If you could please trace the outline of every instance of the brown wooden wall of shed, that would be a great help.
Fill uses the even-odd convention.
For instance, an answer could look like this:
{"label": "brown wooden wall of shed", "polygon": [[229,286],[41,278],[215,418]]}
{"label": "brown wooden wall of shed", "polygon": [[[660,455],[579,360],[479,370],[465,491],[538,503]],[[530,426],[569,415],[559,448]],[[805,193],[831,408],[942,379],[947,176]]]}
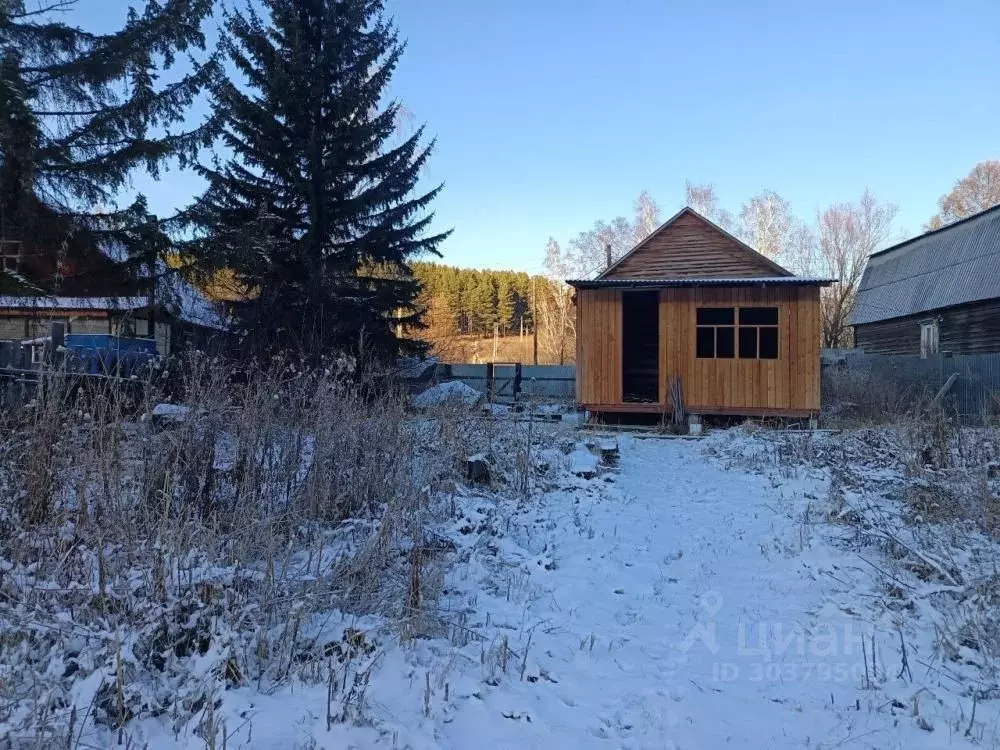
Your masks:
{"label": "brown wooden wall of shed", "polygon": [[774,269],[762,262],[733,240],[693,215],[688,214],[653,235],[609,273],[604,278],[723,278],[768,277],[777,275]]}
{"label": "brown wooden wall of shed", "polygon": [[586,404],[615,404],[622,401],[622,374],[621,341],[622,319],[621,290],[581,290],[577,292],[577,370],[576,389],[578,402]]}
{"label": "brown wooden wall of shed", "polygon": [[[786,410],[818,410],[820,401],[820,320],[819,289],[815,287],[699,288],[669,289],[661,291],[661,401],[666,403],[666,381],[674,375],[680,375],[685,406],[688,410],[710,413],[714,410],[763,409]],[[773,360],[759,359],[699,359],[695,357],[696,339],[696,309],[707,306],[777,306],[779,313],[779,357]]]}
{"label": "brown wooden wall of shed", "polygon": [[920,355],[921,335],[921,322],[937,319],[939,326],[939,351],[960,354],[993,353],[1000,352],[1000,298],[863,325],[855,326],[855,346],[871,354]]}
{"label": "brown wooden wall of shed", "polygon": [[[769,287],[737,288],[704,287],[661,289],[659,313],[660,346],[659,401],[663,409],[668,407],[667,383],[672,376],[680,376],[685,407],[690,411],[702,413],[757,413],[761,411],[818,411],[820,402],[820,308],[818,287]],[[577,398],[582,405],[622,405],[621,296],[630,292],[617,290],[580,290],[577,295]],[[696,309],[705,306],[735,307],[744,306],[774,306],[779,308],[779,359],[698,359],[696,355]]]}

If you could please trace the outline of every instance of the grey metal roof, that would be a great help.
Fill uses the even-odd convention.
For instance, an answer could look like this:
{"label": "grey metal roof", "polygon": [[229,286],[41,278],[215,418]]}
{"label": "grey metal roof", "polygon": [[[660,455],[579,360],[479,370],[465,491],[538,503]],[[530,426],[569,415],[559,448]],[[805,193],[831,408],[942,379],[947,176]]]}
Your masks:
{"label": "grey metal roof", "polygon": [[871,256],[866,267],[849,320],[851,326],[912,315],[957,305],[1000,297],[1000,205],[971,217],[905,242]]}
{"label": "grey metal roof", "polygon": [[741,287],[754,286],[825,286],[834,282],[829,279],[789,276],[773,277],[696,278],[640,279],[620,278],[581,280],[569,280],[565,282],[578,289],[617,288],[651,288],[717,286]]}

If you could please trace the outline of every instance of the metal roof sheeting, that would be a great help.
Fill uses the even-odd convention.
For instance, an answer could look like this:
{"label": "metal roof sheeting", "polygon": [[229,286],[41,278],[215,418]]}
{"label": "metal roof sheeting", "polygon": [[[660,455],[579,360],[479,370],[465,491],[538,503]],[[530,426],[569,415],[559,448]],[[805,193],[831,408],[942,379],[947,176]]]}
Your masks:
{"label": "metal roof sheeting", "polygon": [[942,308],[1000,297],[1000,205],[959,222],[921,236],[871,256],[863,276],[849,321],[852,326],[928,312]]}
{"label": "metal roof sheeting", "polygon": [[617,288],[651,288],[717,286],[825,286],[834,282],[830,279],[788,276],[773,277],[696,278],[642,279],[619,278],[584,280],[567,280],[568,284],[578,289]]}
{"label": "metal roof sheeting", "polygon": [[148,297],[71,297],[49,296],[16,296],[2,295],[0,299],[0,309],[72,310],[131,310],[140,309],[147,306],[149,302]]}

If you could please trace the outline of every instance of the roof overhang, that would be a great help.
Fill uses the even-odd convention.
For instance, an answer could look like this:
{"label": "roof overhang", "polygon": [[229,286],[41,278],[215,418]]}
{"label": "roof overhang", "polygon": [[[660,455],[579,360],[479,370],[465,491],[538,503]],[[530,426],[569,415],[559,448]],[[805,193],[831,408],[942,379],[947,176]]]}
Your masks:
{"label": "roof overhang", "polygon": [[783,286],[813,286],[826,287],[836,282],[831,279],[789,276],[774,277],[706,278],[638,279],[619,278],[580,280],[567,280],[567,284],[577,289],[652,289],[686,287],[760,287]]}
{"label": "roof overhang", "polygon": [[141,309],[149,306],[149,298],[140,296],[132,297],[70,297],[48,296],[22,296],[2,295],[0,299],[0,309],[8,309],[46,311],[75,310],[115,311],[134,310]]}

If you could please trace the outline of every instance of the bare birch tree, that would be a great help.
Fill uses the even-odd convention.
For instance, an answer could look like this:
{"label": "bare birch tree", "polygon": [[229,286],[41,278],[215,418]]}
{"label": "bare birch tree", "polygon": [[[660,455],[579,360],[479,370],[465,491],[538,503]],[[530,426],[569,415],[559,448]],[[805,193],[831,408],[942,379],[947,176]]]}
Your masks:
{"label": "bare birch tree", "polygon": [[635,221],[634,226],[634,244],[640,242],[651,234],[662,223],[661,210],[648,191],[642,190],[636,200],[634,206]]}
{"label": "bare birch tree", "polygon": [[925,229],[932,230],[1000,204],[1000,161],[988,160],[976,164],[968,175],[956,182],[952,190],[938,200],[939,213],[931,219]]}
{"label": "bare birch tree", "polygon": [[868,256],[877,250],[889,238],[898,207],[890,203],[880,203],[867,188],[857,202],[833,204],[817,216],[818,235],[816,265],[819,272],[837,281],[835,285],[822,291],[822,345],[828,348],[848,346],[852,343],[847,318],[852,307]]}
{"label": "bare birch tree", "polygon": [[794,223],[789,202],[772,190],[765,190],[743,203],[739,216],[739,234],[744,241],[759,252],[769,258],[775,260],[785,252],[789,236]]}
{"label": "bare birch tree", "polygon": [[601,272],[608,266],[609,249],[611,262],[616,261],[659,226],[661,219],[661,209],[648,192],[644,190],[639,195],[633,205],[634,215],[632,219],[622,216],[617,217],[608,222],[602,220],[595,223],[592,229],[580,233],[570,241],[570,256],[575,264],[571,276],[586,277]]}
{"label": "bare birch tree", "polygon": [[698,184],[687,180],[685,186],[685,204],[703,216],[709,219],[730,233],[734,233],[736,229],[736,223],[732,213],[720,208],[713,184]]}
{"label": "bare birch tree", "polygon": [[572,251],[564,251],[554,238],[550,238],[546,246],[545,266],[547,281],[538,292],[537,305],[539,345],[547,361],[556,362],[561,365],[572,359],[575,352],[576,314],[573,296],[574,290],[566,283],[566,279],[574,275],[579,266],[579,260]]}
{"label": "bare birch tree", "polygon": [[[720,208],[713,185],[688,182],[685,189],[687,204],[719,225],[731,231],[760,252],[796,273],[805,276],[819,276],[836,280],[838,284],[822,292],[822,346],[827,347],[849,346],[851,342],[851,332],[847,322],[868,256],[884,245],[891,235],[897,207],[890,203],[881,203],[866,189],[858,201],[834,204],[817,215],[815,228],[798,220],[792,212],[789,202],[773,191],[765,190],[743,203],[737,222],[733,222],[732,215]],[[981,186],[990,184],[990,180],[983,178],[977,183]],[[977,193],[983,196],[989,193],[984,188]],[[1000,161],[998,165],[998,184],[1000,184]]]}
{"label": "bare birch tree", "polygon": [[820,272],[821,265],[817,258],[817,240],[816,233],[806,224],[797,220],[794,220],[786,238],[785,246],[779,260],[783,266],[794,273],[804,276],[813,276]]}
{"label": "bare birch tree", "polygon": [[608,248],[610,249],[611,261],[616,260],[626,253],[634,244],[634,229],[632,223],[624,217],[617,217],[609,222],[599,221],[589,230],[580,233],[570,240],[569,245],[577,265],[576,276],[583,277],[591,276],[604,270],[607,265]]}
{"label": "bare birch tree", "polygon": [[792,214],[790,203],[775,191],[765,190],[743,203],[738,217],[720,207],[713,184],[698,184],[687,181],[685,187],[686,204],[745,242],[772,260],[800,269],[809,266],[814,256],[815,238],[810,229]]}

